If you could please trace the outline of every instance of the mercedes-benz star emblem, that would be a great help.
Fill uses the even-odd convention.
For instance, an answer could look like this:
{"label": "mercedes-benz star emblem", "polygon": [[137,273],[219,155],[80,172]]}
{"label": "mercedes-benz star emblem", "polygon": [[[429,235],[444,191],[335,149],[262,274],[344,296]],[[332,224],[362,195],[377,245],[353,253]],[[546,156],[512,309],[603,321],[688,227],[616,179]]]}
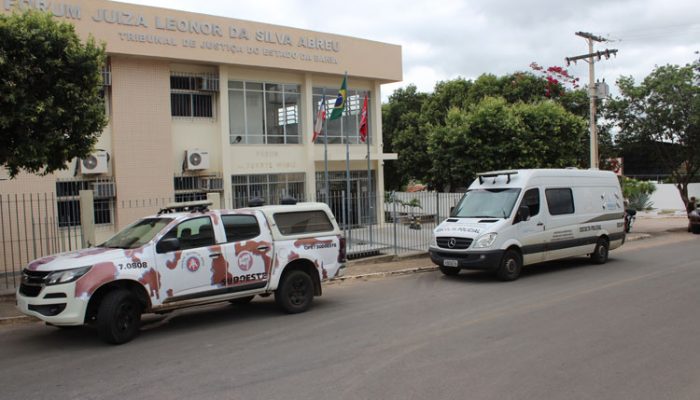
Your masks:
{"label": "mercedes-benz star emblem", "polygon": [[450,238],[448,242],[448,247],[450,248],[454,248],[457,242],[456,238]]}

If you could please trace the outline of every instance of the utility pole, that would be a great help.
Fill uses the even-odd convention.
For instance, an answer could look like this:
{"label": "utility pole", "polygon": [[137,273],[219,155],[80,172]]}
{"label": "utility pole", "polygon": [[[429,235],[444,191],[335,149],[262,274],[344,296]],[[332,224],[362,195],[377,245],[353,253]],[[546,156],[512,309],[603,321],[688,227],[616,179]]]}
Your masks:
{"label": "utility pole", "polygon": [[573,60],[574,64],[578,60],[585,59],[589,64],[589,83],[590,119],[590,169],[598,169],[599,165],[598,144],[598,139],[596,123],[596,100],[599,96],[599,92],[604,88],[595,83],[595,60],[601,60],[601,57],[609,58],[611,54],[616,55],[617,49],[607,49],[603,51],[594,52],[594,42],[605,42],[607,39],[585,32],[576,32],[575,34],[587,40],[589,48],[589,53],[582,55],[570,57],[565,57],[568,67]]}

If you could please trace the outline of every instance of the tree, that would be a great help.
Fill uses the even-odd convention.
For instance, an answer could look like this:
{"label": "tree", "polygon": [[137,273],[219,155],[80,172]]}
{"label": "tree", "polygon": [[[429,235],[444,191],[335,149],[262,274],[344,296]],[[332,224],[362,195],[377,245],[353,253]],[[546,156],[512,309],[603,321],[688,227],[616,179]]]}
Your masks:
{"label": "tree", "polygon": [[653,143],[652,147],[676,186],[684,203],[688,204],[688,184],[698,178],[700,171],[700,60],[682,67],[674,65],[658,66],[637,86],[632,77],[622,77],[616,82],[622,94],[609,105],[611,115],[615,118],[620,130],[618,137],[621,141]]}
{"label": "tree", "polygon": [[22,170],[43,175],[65,168],[67,162],[76,157],[84,157],[89,154],[106,123],[104,105],[100,91],[102,85],[101,70],[105,57],[104,47],[96,45],[91,38],[83,45],[77,36],[72,25],[55,21],[49,14],[31,11],[22,14],[0,15],[0,117],[0,164],[6,167],[13,178]]}
{"label": "tree", "polygon": [[[384,151],[390,153],[400,151],[404,155],[426,156],[425,148],[421,149],[421,145],[425,143],[425,139],[419,140],[417,129],[419,122],[421,109],[428,96],[427,94],[418,92],[415,85],[410,85],[405,88],[397,89],[389,98],[389,102],[382,105],[382,131]],[[407,158],[403,158],[395,162],[390,162],[385,165],[385,185],[387,189],[398,190],[412,178],[419,178],[407,172],[399,164]],[[408,171],[421,171],[415,168]]]}
{"label": "tree", "polygon": [[448,113],[445,126],[434,127],[429,136],[429,145],[428,152],[433,164],[431,171],[431,180],[441,190],[451,190],[467,187],[478,171],[520,168],[558,168],[576,165],[581,139],[586,133],[586,121],[568,112],[560,105],[552,101],[509,104],[504,98],[486,98],[467,111],[454,108]]}

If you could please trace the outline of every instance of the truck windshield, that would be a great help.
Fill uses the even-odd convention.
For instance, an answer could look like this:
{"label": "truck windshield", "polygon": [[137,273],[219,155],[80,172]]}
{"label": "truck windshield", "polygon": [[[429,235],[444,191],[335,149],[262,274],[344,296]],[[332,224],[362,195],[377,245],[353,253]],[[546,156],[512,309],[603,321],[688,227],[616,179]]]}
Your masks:
{"label": "truck windshield", "polygon": [[521,189],[513,188],[505,189],[478,189],[468,190],[455,207],[450,215],[453,217],[468,218],[508,218],[511,213]]}
{"label": "truck windshield", "polygon": [[132,249],[137,248],[145,244],[155,237],[155,235],[171,222],[172,218],[147,218],[138,221],[124,229],[98,247],[118,248],[127,249]]}

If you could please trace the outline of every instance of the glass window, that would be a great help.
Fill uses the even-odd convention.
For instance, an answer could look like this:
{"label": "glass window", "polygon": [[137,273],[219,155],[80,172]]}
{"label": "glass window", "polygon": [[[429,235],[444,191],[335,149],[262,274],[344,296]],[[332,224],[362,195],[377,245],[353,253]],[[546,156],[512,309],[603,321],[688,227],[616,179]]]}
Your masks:
{"label": "glass window", "polygon": [[529,209],[530,215],[533,216],[537,215],[539,212],[540,206],[539,189],[534,188],[526,191],[521,202],[521,206],[527,206]]}
{"label": "glass window", "polygon": [[163,238],[177,238],[180,243],[180,250],[185,250],[195,248],[211,246],[215,244],[215,237],[210,217],[198,217],[182,222],[168,232]]}
{"label": "glass window", "polygon": [[170,218],[147,218],[138,221],[122,230],[104,243],[97,247],[101,247],[131,249],[139,247],[153,239],[157,234],[169,224],[173,220]]}
{"label": "glass window", "polygon": [[548,208],[550,215],[561,215],[574,213],[574,206],[572,190],[569,188],[558,188],[554,189],[546,189],[545,192]]}
{"label": "glass window", "polygon": [[214,92],[218,91],[218,77],[210,74],[202,74],[198,75],[190,74],[175,74],[170,76],[171,104],[171,115],[177,117],[197,117],[212,118],[214,114]]}
{"label": "glass window", "polygon": [[333,231],[333,226],[326,213],[320,210],[313,211],[291,212],[278,213],[274,214],[273,217],[281,233],[287,235],[316,232],[328,232]]}
{"label": "glass window", "polygon": [[251,215],[222,215],[222,221],[226,232],[227,242],[232,242],[250,239],[254,238],[260,235],[260,229],[256,217]]}
{"label": "glass window", "polygon": [[510,188],[504,189],[495,189],[475,189],[467,191],[460,201],[455,207],[451,216],[465,218],[508,218],[511,213],[521,189]]}
{"label": "glass window", "polygon": [[[347,93],[346,107],[341,118],[333,120],[327,119],[326,124],[324,128],[328,136],[328,143],[333,144],[343,144],[347,142],[353,144],[364,143],[360,141],[359,130],[364,96],[368,95],[368,123],[371,118],[371,93],[367,91],[349,89]],[[314,118],[319,106],[325,95],[327,111],[327,118],[329,118],[332,109],[337,97],[338,88],[319,88],[317,87],[313,89]],[[368,124],[368,139],[372,144],[372,139],[371,124]],[[320,144],[324,142],[323,138],[318,138],[315,143]]]}
{"label": "glass window", "polygon": [[229,81],[229,100],[230,144],[244,143],[251,144],[300,144],[300,86],[287,84]]}

